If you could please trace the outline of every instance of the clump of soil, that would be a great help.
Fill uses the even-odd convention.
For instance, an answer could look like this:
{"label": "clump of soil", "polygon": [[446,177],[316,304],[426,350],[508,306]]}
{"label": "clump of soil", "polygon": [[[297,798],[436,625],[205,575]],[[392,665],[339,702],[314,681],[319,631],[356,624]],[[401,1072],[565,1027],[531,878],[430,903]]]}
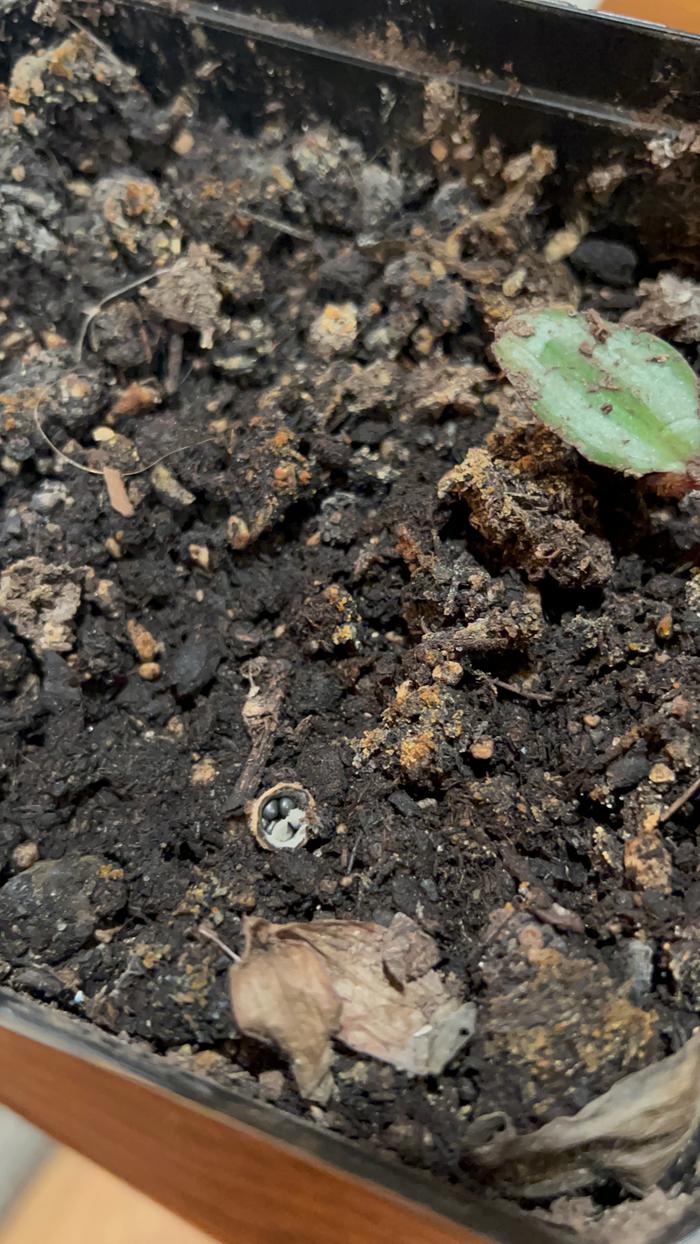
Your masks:
{"label": "clump of soil", "polygon": [[[494,325],[521,307],[562,301],[617,316],[638,304],[632,273],[645,275],[644,257],[614,235],[566,241],[546,194],[556,154],[543,146],[508,159],[495,140],[479,154],[429,91],[429,156],[422,164],[368,158],[357,142],[324,125],[297,133],[277,116],[254,138],[189,114],[181,100],[157,107],[132,74],[86,33],[57,34],[14,66],[0,123],[2,296],[2,510],[0,976],[4,983],[298,1113],[308,1109],[279,1053],[237,1033],[228,1002],[225,955],[196,931],[205,920],[236,950],[246,914],[279,924],[324,916],[387,925],[401,912],[437,942],[445,971],[477,1009],[477,1035],[441,1074],[422,1080],[339,1047],[331,1099],[311,1110],[318,1123],[460,1180],[466,1129],[483,1114],[503,1110],[521,1130],[581,1108],[623,1076],[679,1047],[692,1032],[700,1005],[697,801],[663,817],[697,775],[700,511],[696,497],[661,504],[635,483],[591,467],[532,422],[500,379],[489,351]],[[279,783],[299,784],[316,801],[314,832],[300,850],[264,850],[251,832],[246,804]],[[110,508],[102,467],[121,471],[133,517]],[[95,473],[86,475],[50,449],[41,433]]]}

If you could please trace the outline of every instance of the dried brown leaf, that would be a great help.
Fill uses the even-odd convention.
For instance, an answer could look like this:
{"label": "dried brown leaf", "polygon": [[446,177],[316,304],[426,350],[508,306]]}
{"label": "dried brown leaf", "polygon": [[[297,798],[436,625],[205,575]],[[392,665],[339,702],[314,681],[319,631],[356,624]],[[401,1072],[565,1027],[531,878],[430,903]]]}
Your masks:
{"label": "dried brown leaf", "polygon": [[323,919],[309,924],[274,925],[258,918],[247,921],[244,961],[230,970],[231,1003],[237,1024],[245,1034],[273,1042],[289,1056],[301,1094],[324,1099],[329,1090],[327,1074],[331,1059],[331,1038],[336,1037],[358,1053],[370,1055],[416,1075],[439,1074],[474,1031],[475,1006],[460,1002],[453,985],[431,968],[440,956],[432,939],[407,917],[399,914],[388,929],[377,924]]}
{"label": "dried brown leaf", "polygon": [[407,981],[414,980],[428,972],[439,960],[439,951],[433,938],[419,928],[411,918],[400,912],[393,919],[382,942],[382,959],[384,970],[402,987]]}
{"label": "dried brown leaf", "polygon": [[113,509],[122,516],[126,518],[132,517],[136,511],[128,496],[122,474],[118,469],[111,467],[104,467],[103,474],[110,503]]}
{"label": "dried brown leaf", "polygon": [[606,1093],[593,1100],[573,1117],[558,1117],[532,1134],[517,1136],[507,1120],[505,1129],[486,1143],[471,1148],[469,1160],[489,1174],[502,1190],[522,1197],[554,1196],[613,1178],[634,1194],[645,1193],[660,1179],[691,1138],[700,1121],[700,1029],[677,1054],[622,1078]]}
{"label": "dried brown leaf", "polygon": [[333,1053],[328,1038],[338,1030],[341,1004],[334,990],[325,964],[310,946],[302,942],[284,941],[266,935],[275,926],[266,926],[264,921],[250,920],[246,928],[246,943],[243,962],[230,970],[230,982],[232,1005],[238,1027],[249,1036],[274,1043],[289,1058],[301,1095],[322,1101],[326,1100],[331,1086],[329,1071]]}

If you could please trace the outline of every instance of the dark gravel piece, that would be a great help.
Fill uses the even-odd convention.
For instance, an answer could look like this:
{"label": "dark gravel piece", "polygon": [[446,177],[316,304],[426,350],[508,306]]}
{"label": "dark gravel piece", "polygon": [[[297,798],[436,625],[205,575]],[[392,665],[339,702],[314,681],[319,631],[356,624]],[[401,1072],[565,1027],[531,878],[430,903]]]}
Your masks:
{"label": "dark gravel piece", "polygon": [[570,261],[577,270],[601,283],[625,289],[633,282],[638,260],[637,254],[632,247],[618,241],[589,237],[582,241],[570,257]]}
{"label": "dark gravel piece", "polygon": [[41,861],[7,881],[0,891],[0,949],[10,959],[29,952],[41,954],[49,963],[59,963],[86,944],[100,922],[112,918],[124,903],[126,894],[122,872],[104,859],[94,856],[67,855],[62,859]]}

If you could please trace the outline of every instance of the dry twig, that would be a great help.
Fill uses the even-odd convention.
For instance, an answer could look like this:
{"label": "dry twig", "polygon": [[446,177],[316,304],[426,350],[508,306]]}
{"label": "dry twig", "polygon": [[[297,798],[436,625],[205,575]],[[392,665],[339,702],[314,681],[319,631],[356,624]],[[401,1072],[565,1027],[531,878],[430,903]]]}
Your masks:
{"label": "dry twig", "polygon": [[667,821],[700,791],[700,776],[662,813],[659,819],[661,824]]}
{"label": "dry twig", "polygon": [[172,264],[135,279],[106,295],[98,302],[84,311],[83,318],[74,349],[74,354],[76,362],[80,363],[87,334],[93,321],[100,312],[112,302],[153,280],[171,271],[175,265]]}
{"label": "dry twig", "polygon": [[241,957],[228,946],[216,933],[212,927],[207,922],[203,922],[197,927],[197,932],[200,937],[211,942],[219,948],[233,963],[237,964],[241,962]]}
{"label": "dry twig", "polygon": [[211,436],[176,448],[167,452],[144,466],[125,472],[121,471],[117,468],[108,466],[97,468],[87,466],[74,459],[53,443],[46,433],[40,421],[38,411],[35,407],[33,417],[37,430],[44,441],[59,457],[77,469],[85,473],[102,477],[105,483],[110,502],[114,509],[125,518],[132,517],[135,511],[124,486],[124,479],[133,477],[149,471],[169,457],[193,448],[215,441],[217,439]]}
{"label": "dry twig", "polygon": [[[148,471],[168,458],[184,451],[215,441],[217,437],[209,436],[200,440],[183,445],[165,453],[142,467],[124,472],[119,472],[122,478],[130,478]],[[80,463],[68,455],[51,441],[40,422],[37,409],[34,413],[34,419],[38,432],[50,448],[61,458],[83,472],[104,477],[105,468],[92,468]]]}
{"label": "dry twig", "polygon": [[483,675],[484,680],[493,688],[498,688],[509,692],[520,697],[537,702],[547,703],[554,702],[555,698],[554,694],[549,692],[538,692],[527,689],[489,675]]}

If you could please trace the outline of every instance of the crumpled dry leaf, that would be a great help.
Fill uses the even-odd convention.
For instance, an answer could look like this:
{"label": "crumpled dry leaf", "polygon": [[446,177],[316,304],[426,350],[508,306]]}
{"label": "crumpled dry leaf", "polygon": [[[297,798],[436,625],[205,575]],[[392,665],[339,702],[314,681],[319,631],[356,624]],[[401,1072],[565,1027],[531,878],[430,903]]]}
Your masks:
{"label": "crumpled dry leaf", "polygon": [[469,1160],[490,1175],[501,1191],[524,1197],[554,1196],[613,1178],[632,1193],[643,1194],[660,1179],[691,1138],[700,1121],[700,1029],[680,1051],[668,1058],[627,1076],[572,1117],[556,1118],[535,1132],[518,1137],[509,1124],[498,1135],[469,1151]]}
{"label": "crumpled dry leaf", "polygon": [[663,272],[656,279],[641,281],[639,288],[644,297],[640,305],[624,314],[622,321],[625,325],[639,328],[646,332],[667,334],[677,341],[695,343],[700,337],[700,284],[688,278],[681,278],[670,272]]}
{"label": "crumpled dry leaf", "polygon": [[415,1075],[439,1074],[474,1032],[476,1007],[460,1001],[453,983],[432,970],[440,955],[434,941],[407,916],[397,914],[388,929],[377,924],[333,919],[276,925],[255,917],[245,922],[245,949],[242,961],[230,969],[231,1000],[236,1024],[245,1034],[277,1045],[290,1060],[301,1095],[326,1101],[332,1086],[329,1071],[332,1060],[331,1038],[337,1038],[358,1053],[370,1055]]}
{"label": "crumpled dry leaf", "polygon": [[291,1061],[300,1094],[325,1101],[331,1088],[330,1067],[333,1057],[328,1035],[338,1030],[342,1003],[334,991],[330,978],[314,949],[304,942],[285,942],[268,936],[269,926],[263,921],[248,921],[246,931],[247,942],[244,961],[230,969],[231,1000],[236,1021],[240,1029],[247,1035],[276,1044]]}
{"label": "crumpled dry leaf", "polygon": [[402,913],[397,913],[385,933],[382,945],[382,962],[384,970],[393,982],[402,987],[409,981],[415,980],[424,975],[439,961],[439,950],[433,938],[418,927],[411,918]]}

